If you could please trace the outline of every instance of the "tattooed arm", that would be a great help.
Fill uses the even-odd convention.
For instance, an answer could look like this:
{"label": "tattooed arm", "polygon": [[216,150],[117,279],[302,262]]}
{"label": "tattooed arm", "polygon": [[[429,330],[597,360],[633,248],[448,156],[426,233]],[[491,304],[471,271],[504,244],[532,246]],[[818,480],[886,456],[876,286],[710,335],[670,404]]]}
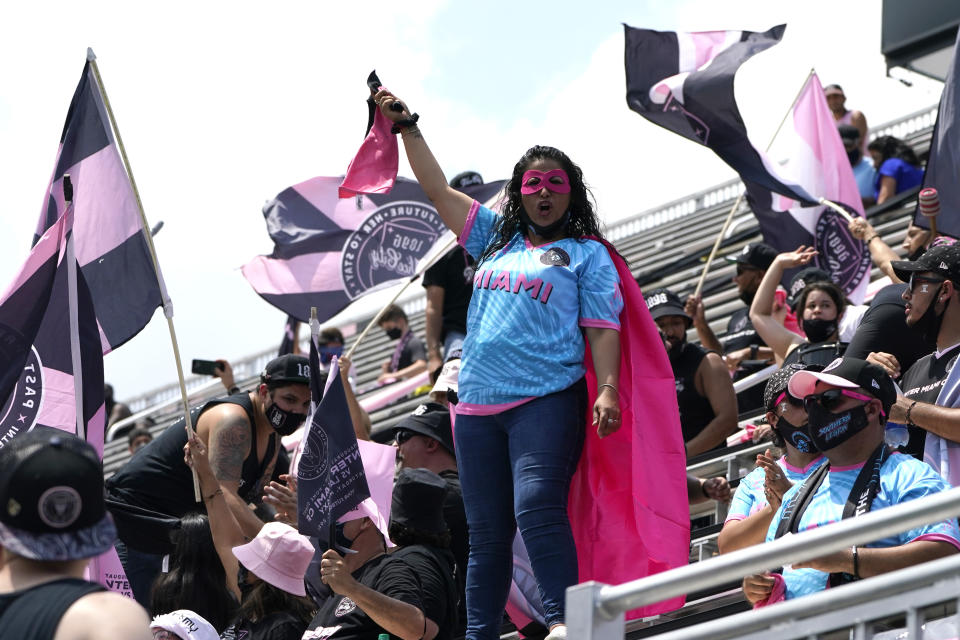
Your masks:
{"label": "tattooed arm", "polygon": [[[198,422],[198,431],[202,434],[207,430],[210,465],[224,493],[224,497],[246,538],[251,539],[256,536],[263,524],[238,495],[244,461],[256,444],[252,440],[249,420],[243,410],[229,406],[213,409],[205,413]],[[210,422],[204,421],[209,417]]]}

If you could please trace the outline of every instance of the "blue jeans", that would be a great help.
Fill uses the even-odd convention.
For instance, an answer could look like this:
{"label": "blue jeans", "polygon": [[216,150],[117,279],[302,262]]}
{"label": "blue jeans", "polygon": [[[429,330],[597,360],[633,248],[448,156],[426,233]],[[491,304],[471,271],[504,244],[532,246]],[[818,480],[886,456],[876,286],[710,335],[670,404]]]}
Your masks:
{"label": "blue jeans", "polygon": [[144,608],[150,611],[150,600],[153,582],[161,574],[163,555],[140,551],[129,547],[118,539],[114,544],[135,598]]}
{"label": "blue jeans", "polygon": [[468,640],[498,639],[502,614],[508,597],[512,568],[512,540],[518,527],[530,556],[548,626],[563,622],[565,589],[579,581],[576,551],[567,511],[570,482],[581,453],[585,434],[586,386],[582,379],[567,389],[535,399],[496,415],[484,416],[458,415],[455,432],[458,466],[469,529],[470,547],[466,586]]}

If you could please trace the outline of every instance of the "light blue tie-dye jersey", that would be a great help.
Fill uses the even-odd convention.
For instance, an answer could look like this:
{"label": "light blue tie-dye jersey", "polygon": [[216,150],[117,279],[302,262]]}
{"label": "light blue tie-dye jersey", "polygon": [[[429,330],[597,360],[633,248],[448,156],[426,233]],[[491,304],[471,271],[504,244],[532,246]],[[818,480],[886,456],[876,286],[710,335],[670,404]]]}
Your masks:
{"label": "light blue tie-dye jersey", "polygon": [[[468,312],[467,331],[459,380],[459,413],[491,414],[504,410],[530,399],[567,388],[584,375],[584,340],[581,327],[620,328],[619,315],[623,305],[618,275],[606,248],[599,241],[563,239],[536,247],[518,233],[508,245],[478,265],[474,278],[474,290]],[[471,255],[478,257],[493,239],[497,213],[474,202],[459,241]]]}

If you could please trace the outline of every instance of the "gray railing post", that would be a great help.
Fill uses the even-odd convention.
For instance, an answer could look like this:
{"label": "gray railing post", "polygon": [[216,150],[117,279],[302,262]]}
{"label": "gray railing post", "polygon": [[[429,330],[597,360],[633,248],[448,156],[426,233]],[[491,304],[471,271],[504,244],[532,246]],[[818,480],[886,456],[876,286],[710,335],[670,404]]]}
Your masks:
{"label": "gray railing post", "polygon": [[566,595],[566,601],[568,637],[580,640],[623,640],[625,632],[625,617],[623,612],[619,613],[612,618],[605,616],[599,604],[598,596],[602,588],[607,585],[592,580],[569,588]]}

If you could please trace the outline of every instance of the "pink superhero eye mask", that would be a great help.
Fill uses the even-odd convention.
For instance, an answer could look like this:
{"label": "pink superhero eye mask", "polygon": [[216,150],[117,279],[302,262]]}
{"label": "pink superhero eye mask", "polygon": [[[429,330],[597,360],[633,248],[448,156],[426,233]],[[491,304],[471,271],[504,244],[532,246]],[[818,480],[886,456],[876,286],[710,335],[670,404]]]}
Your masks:
{"label": "pink superhero eye mask", "polygon": [[555,169],[545,172],[534,170],[528,170],[522,175],[521,192],[524,196],[540,192],[545,187],[549,190],[555,193],[569,193],[571,189],[567,173],[562,169]]}

